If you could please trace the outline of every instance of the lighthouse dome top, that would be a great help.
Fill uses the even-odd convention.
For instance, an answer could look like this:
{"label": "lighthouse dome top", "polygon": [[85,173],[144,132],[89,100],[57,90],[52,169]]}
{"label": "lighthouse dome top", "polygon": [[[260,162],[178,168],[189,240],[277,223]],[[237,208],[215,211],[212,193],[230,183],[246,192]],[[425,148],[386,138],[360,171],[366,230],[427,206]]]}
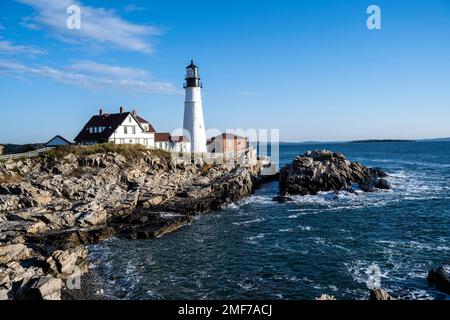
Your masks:
{"label": "lighthouse dome top", "polygon": [[192,59],[190,65],[189,65],[185,68],[190,69],[197,69],[199,68],[195,65],[193,60]]}

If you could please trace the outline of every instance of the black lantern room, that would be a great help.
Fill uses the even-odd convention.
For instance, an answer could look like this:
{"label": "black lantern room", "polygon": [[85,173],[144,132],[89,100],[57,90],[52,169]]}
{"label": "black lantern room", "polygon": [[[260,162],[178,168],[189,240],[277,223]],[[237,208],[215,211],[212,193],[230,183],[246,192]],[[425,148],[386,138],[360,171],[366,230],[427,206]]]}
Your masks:
{"label": "black lantern room", "polygon": [[186,79],[185,77],[186,82],[184,86],[184,88],[191,87],[202,87],[202,85],[200,81],[199,70],[198,68],[194,63],[192,59],[190,65],[186,67]]}

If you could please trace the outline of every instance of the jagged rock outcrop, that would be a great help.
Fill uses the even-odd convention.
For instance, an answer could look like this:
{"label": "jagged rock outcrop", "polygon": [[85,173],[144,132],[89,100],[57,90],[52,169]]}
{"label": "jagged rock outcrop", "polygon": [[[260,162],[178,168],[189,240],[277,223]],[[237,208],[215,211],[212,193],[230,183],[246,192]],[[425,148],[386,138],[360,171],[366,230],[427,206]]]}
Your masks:
{"label": "jagged rock outcrop", "polygon": [[315,298],[315,300],[320,301],[333,301],[337,299],[334,296],[326,294],[323,294],[319,297]]}
{"label": "jagged rock outcrop", "polygon": [[358,185],[360,189],[366,192],[370,192],[376,189],[390,189],[390,183],[384,179],[387,175],[379,169],[368,168],[358,163],[349,161],[342,154],[324,150],[325,151],[308,151],[302,156],[298,156],[293,160],[292,164],[283,168],[280,173],[280,190],[282,194],[286,193],[294,195],[314,195],[322,191],[337,191],[344,190],[353,191],[354,185]]}
{"label": "jagged rock outcrop", "polygon": [[398,300],[389,295],[385,290],[381,289],[374,289],[370,291],[370,296],[369,300],[378,301],[383,301]]}
{"label": "jagged rock outcrop", "polygon": [[439,290],[447,294],[450,294],[450,265],[447,264],[430,271],[427,278],[428,282]]}
{"label": "jagged rock outcrop", "polygon": [[73,152],[50,154],[24,160],[0,162],[0,299],[59,299],[68,279],[87,271],[87,244],[94,243],[116,236],[137,239],[157,237],[176,230],[192,221],[192,216],[218,209],[224,204],[241,199],[253,192],[256,183],[262,180],[260,176],[261,166],[259,162],[249,161],[239,164],[221,164],[209,165],[180,161],[160,152],[139,150],[130,145],[130,152],[93,152],[88,148],[74,148]]}

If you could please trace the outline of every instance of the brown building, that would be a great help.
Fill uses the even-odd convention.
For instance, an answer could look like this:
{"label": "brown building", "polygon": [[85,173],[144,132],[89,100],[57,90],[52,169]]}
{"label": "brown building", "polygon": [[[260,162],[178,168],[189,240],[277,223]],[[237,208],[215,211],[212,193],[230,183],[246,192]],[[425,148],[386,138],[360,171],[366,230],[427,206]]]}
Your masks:
{"label": "brown building", "polygon": [[245,151],[249,147],[249,143],[248,138],[236,135],[232,133],[225,133],[218,136],[210,138],[207,142],[207,148],[208,152],[213,153],[237,153],[241,151]]}

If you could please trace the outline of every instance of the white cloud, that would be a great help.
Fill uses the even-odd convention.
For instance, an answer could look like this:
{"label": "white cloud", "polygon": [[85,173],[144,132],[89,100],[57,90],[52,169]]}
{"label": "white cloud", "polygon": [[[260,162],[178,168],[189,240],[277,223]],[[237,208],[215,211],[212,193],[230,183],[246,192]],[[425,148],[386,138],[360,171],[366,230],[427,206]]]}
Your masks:
{"label": "white cloud", "polygon": [[16,45],[9,41],[6,41],[0,40],[0,55],[20,54],[33,56],[41,54],[45,53],[42,50],[35,47],[22,45]]}
{"label": "white cloud", "polygon": [[[37,11],[36,15],[23,19],[23,24],[33,29],[43,26],[49,29],[59,37],[70,42],[89,43],[100,45],[111,45],[122,49],[147,53],[154,52],[154,47],[150,42],[150,38],[160,35],[161,31],[156,27],[148,25],[141,25],[128,22],[120,17],[112,10],[87,6],[83,6],[79,1],[67,0],[15,0],[21,3],[31,6]],[[66,28],[66,21],[69,15],[66,12],[67,7],[74,4],[81,6],[81,29],[77,30],[70,30]]]}
{"label": "white cloud", "polygon": [[91,62],[81,62],[62,69],[58,69],[43,65],[38,65],[28,66],[17,62],[6,60],[0,60],[0,75],[12,76],[27,79],[31,77],[41,77],[51,79],[56,82],[80,87],[92,90],[116,90],[129,93],[135,92],[144,93],[177,94],[183,93],[172,83],[155,81],[150,76],[145,70],[133,68],[128,68]]}

